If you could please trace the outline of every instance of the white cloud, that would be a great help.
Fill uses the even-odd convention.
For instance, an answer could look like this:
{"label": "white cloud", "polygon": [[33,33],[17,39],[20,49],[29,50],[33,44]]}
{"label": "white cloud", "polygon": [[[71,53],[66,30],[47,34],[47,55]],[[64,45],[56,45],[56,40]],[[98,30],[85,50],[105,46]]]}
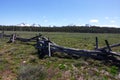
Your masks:
{"label": "white cloud", "polygon": [[115,21],[113,20],[109,21],[112,23],[115,23]]}
{"label": "white cloud", "polygon": [[104,18],[108,20],[109,18],[110,17],[106,17]]}
{"label": "white cloud", "polygon": [[94,23],[98,23],[100,21],[96,19],[92,19],[88,22]]}
{"label": "white cloud", "polygon": [[49,22],[47,21],[49,20],[44,20],[45,23]]}

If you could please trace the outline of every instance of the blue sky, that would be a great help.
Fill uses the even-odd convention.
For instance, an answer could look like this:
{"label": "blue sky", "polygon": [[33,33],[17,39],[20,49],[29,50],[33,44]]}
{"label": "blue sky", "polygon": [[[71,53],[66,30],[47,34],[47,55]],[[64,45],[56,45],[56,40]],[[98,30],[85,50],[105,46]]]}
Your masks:
{"label": "blue sky", "polygon": [[33,24],[33,23],[38,24],[45,26],[54,25],[58,26],[67,25],[81,25],[88,24],[93,25],[108,26],[112,26],[119,27],[120,25],[120,4],[119,6],[120,0],[0,0],[0,24],[3,25],[14,25],[22,23]]}

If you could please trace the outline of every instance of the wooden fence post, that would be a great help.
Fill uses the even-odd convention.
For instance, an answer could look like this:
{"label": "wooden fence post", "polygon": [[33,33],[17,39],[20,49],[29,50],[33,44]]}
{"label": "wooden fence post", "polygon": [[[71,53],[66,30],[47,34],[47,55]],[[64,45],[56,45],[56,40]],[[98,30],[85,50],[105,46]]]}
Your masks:
{"label": "wooden fence post", "polygon": [[36,43],[38,54],[38,55],[40,59],[41,51],[40,40],[38,36],[36,40],[37,43]]}
{"label": "wooden fence post", "polygon": [[9,41],[7,41],[11,43],[12,41],[12,43],[15,42],[16,36],[16,34],[12,34]]}
{"label": "wooden fence post", "polygon": [[4,36],[4,32],[3,30],[0,34],[0,38],[3,38]]}
{"label": "wooden fence post", "polygon": [[50,46],[50,42],[48,42],[48,49],[49,57],[51,57],[51,51]]}
{"label": "wooden fence post", "polygon": [[2,38],[4,38],[4,29],[2,32]]}
{"label": "wooden fence post", "polygon": [[105,42],[107,46],[109,52],[112,51],[107,40],[105,40]]}
{"label": "wooden fence post", "polygon": [[95,49],[98,49],[98,37],[96,37],[96,42]]}
{"label": "wooden fence post", "polygon": [[15,42],[16,36],[16,34],[13,34],[12,37],[12,42]]}
{"label": "wooden fence post", "polygon": [[51,45],[49,37],[47,40],[48,48],[48,56],[51,57],[51,46],[50,48]]}
{"label": "wooden fence post", "polygon": [[43,58],[46,54],[49,56],[51,56],[50,47],[50,45],[49,40],[40,40],[39,36],[37,39],[37,46],[39,58]]}

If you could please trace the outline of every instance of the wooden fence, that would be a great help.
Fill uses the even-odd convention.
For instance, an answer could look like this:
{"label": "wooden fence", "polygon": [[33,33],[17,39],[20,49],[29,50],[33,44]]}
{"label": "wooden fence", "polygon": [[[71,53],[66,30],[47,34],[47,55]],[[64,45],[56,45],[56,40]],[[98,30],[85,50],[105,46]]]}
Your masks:
{"label": "wooden fence", "polygon": [[[108,60],[116,62],[119,62],[120,64],[120,53],[114,52],[112,50],[113,47],[117,47],[120,46],[120,43],[111,45],[108,44],[110,43],[106,40],[105,39],[106,46],[101,48],[99,48],[99,44],[98,44],[99,42],[97,37],[95,38],[96,40],[96,45],[94,50],[83,50],[71,48],[63,47],[58,45],[51,41],[47,38],[43,36],[40,34],[39,35],[28,39],[24,38],[17,37],[16,34],[12,34],[11,37],[10,35],[6,35],[4,34],[5,37],[10,37],[10,38],[9,42],[15,42],[15,40],[20,40],[18,41],[26,42],[35,41],[36,43],[36,48],[38,51],[39,57],[42,58],[46,55],[51,56],[53,56],[51,55],[55,52],[61,52],[61,54],[64,53],[73,57],[78,57],[78,58],[82,56],[94,58],[104,60]],[[118,56],[119,58],[119,59],[117,58]]]}

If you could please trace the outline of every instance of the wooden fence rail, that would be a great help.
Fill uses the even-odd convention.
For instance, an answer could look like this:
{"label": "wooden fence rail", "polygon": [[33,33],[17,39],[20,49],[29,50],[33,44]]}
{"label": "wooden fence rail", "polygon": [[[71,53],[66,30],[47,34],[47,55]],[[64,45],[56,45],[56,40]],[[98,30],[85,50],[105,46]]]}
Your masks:
{"label": "wooden fence rail", "polygon": [[[98,39],[96,36],[96,46],[94,50],[83,50],[71,48],[63,47],[58,45],[51,41],[47,39],[42,39],[41,37],[41,39],[37,41],[37,45],[41,45],[41,46],[38,46],[37,49],[41,51],[39,51],[40,57],[42,55],[43,58],[47,53],[47,55],[51,55],[51,52],[59,52],[64,53],[71,56],[76,57],[81,57],[82,56],[94,58],[105,60],[107,59],[108,60],[116,61],[120,63],[120,60],[115,57],[116,56],[120,57],[120,53],[114,52],[113,53],[111,49],[112,47],[116,47],[120,46],[119,44],[109,45],[108,41],[106,40],[105,40],[107,47],[99,48],[98,45]],[[42,43],[42,45],[40,44]],[[49,42],[49,46],[48,44]]]}

